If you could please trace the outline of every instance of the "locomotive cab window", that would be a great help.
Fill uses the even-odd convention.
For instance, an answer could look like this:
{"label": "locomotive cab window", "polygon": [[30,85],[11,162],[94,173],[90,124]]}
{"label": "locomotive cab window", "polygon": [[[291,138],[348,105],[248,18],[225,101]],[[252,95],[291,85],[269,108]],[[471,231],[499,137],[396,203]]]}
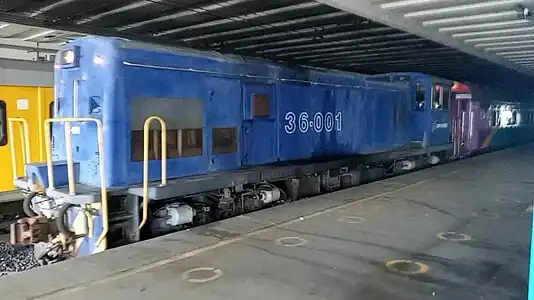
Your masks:
{"label": "locomotive cab window", "polygon": [[410,79],[410,76],[402,75],[395,75],[397,76],[393,76],[393,78],[392,82],[395,83],[409,83]]}
{"label": "locomotive cab window", "polygon": [[449,86],[445,86],[444,88],[443,86],[442,99],[442,103],[441,103],[443,111],[444,110],[448,110],[449,108],[450,99],[451,95],[451,90]]}
{"label": "locomotive cab window", "polygon": [[269,95],[263,94],[254,94],[252,95],[253,109],[253,114],[252,112],[253,117],[269,117],[270,115],[270,106]]}
{"label": "locomotive cab window", "polygon": [[423,110],[425,109],[426,89],[425,84],[420,82],[417,82],[416,85],[416,97],[415,101],[416,101],[415,105],[415,109],[418,110]]}
{"label": "locomotive cab window", "polygon": [[213,154],[221,154],[237,152],[237,132],[236,128],[212,128],[213,142],[213,148],[212,150]]}
{"label": "locomotive cab window", "polygon": [[382,76],[378,77],[374,77],[368,78],[368,80],[378,82],[390,82],[390,77],[388,76]]}
{"label": "locomotive cab window", "polygon": [[[151,116],[157,116],[163,119],[167,125],[166,138],[167,159],[174,158],[200,156],[203,154],[203,101],[200,99],[178,98],[132,98],[131,105],[131,161],[143,161],[144,131],[144,121]],[[149,137],[147,141],[149,150],[149,160],[160,160],[161,156],[162,130],[156,119],[150,124]]]}
{"label": "locomotive cab window", "polygon": [[6,105],[4,101],[0,100],[0,146],[5,146],[7,143],[7,116]]}
{"label": "locomotive cab window", "polygon": [[449,108],[450,94],[451,96],[450,88],[442,85],[436,84],[433,88],[433,92],[432,99],[433,109],[438,110],[448,110]]}

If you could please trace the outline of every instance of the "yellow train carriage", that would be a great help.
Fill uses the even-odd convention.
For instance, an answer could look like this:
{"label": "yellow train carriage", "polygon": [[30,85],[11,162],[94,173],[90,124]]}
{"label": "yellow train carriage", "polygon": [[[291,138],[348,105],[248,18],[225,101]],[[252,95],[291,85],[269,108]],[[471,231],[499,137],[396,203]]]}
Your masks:
{"label": "yellow train carriage", "polygon": [[[29,128],[29,136],[30,160],[34,162],[45,161],[45,135],[42,124],[44,120],[52,116],[54,108],[53,101],[54,97],[53,84],[53,64],[49,63],[4,59],[0,59],[0,203],[10,201],[22,199],[21,193],[16,192],[13,184],[14,172],[10,148],[14,145],[17,176],[23,175],[24,169],[24,161],[22,149],[23,137],[20,133],[23,125],[19,122],[12,123],[13,128],[9,128],[8,118],[18,118],[26,120]],[[14,132],[14,138],[9,135],[10,129]]]}

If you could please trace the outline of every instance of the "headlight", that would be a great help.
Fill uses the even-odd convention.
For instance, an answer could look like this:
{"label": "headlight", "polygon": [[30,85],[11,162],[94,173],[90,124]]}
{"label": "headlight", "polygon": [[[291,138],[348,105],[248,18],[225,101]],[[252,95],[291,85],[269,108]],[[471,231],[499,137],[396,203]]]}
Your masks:
{"label": "headlight", "polygon": [[73,50],[68,50],[64,52],[63,57],[64,64],[73,64],[75,59],[75,55]]}
{"label": "headlight", "polygon": [[58,65],[62,68],[67,68],[78,67],[79,61],[79,47],[75,46],[63,50],[59,53],[58,58],[59,56],[59,61]]}

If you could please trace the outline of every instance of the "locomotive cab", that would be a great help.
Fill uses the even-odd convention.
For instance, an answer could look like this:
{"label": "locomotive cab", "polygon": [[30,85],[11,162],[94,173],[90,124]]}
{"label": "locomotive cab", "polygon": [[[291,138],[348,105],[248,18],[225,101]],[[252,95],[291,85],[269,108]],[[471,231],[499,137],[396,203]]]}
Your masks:
{"label": "locomotive cab", "polygon": [[429,153],[444,151],[453,149],[453,142],[451,134],[452,130],[450,105],[452,81],[420,73],[388,73],[368,77],[373,81],[377,81],[397,83],[404,83],[410,86],[413,104],[412,109],[412,145],[416,147],[427,149]]}

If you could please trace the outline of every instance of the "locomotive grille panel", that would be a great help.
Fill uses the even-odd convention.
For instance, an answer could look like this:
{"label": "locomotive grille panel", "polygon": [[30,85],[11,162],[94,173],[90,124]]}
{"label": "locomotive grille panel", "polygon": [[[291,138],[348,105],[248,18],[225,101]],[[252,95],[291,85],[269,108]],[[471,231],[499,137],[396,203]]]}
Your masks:
{"label": "locomotive grille panel", "polygon": [[212,152],[215,154],[221,154],[232,153],[237,151],[237,128],[213,128],[212,134],[213,138],[213,147]]}

